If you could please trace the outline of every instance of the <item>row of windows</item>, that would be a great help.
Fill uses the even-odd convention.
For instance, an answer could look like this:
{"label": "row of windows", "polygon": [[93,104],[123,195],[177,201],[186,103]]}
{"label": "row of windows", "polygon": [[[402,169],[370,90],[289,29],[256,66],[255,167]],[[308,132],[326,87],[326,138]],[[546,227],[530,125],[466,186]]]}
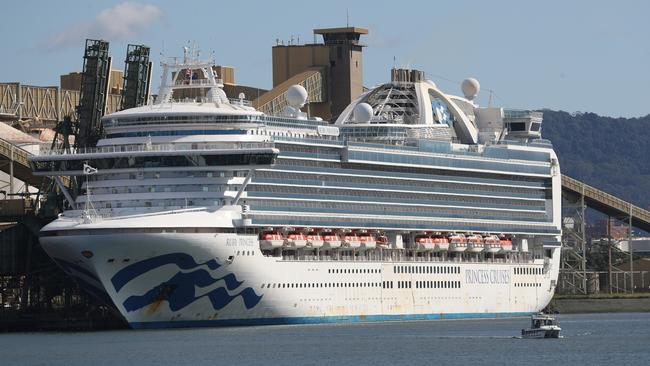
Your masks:
{"label": "row of windows", "polygon": [[514,283],[515,287],[541,287],[542,284],[540,283]]}
{"label": "row of windows", "polygon": [[220,130],[181,130],[159,131],[144,131],[128,132],[107,134],[106,138],[138,137],[168,136],[177,136],[200,135],[219,135],[242,134],[247,134],[248,130],[234,129],[224,129]]}
{"label": "row of windows", "polygon": [[232,190],[238,190],[238,186],[234,185],[218,184],[213,184],[209,185],[160,185],[140,186],[118,187],[111,187],[93,188],[91,184],[91,192],[96,195],[101,194],[126,194],[149,193],[153,193],[162,192],[166,193],[177,192],[187,193],[196,192],[222,192]]}
{"label": "row of windows", "polygon": [[358,177],[346,175],[326,175],[326,176],[315,174],[311,177],[306,174],[298,174],[286,172],[261,171],[256,173],[256,178],[282,179],[289,180],[301,180],[306,182],[317,181],[335,182],[349,184],[365,184],[390,187],[401,187],[402,189],[413,188],[420,188],[429,190],[434,189],[439,189],[469,191],[491,193],[525,195],[533,197],[538,197],[541,190],[518,187],[511,187],[503,185],[488,185],[465,182],[448,182],[396,179],[389,177],[382,178],[376,177]]}
{"label": "row of windows", "polygon": [[394,273],[425,274],[433,274],[431,273],[440,274],[460,274],[460,266],[394,266]]}
{"label": "row of windows", "polygon": [[522,267],[515,267],[514,270],[514,274],[517,275],[539,275],[543,274],[543,270],[542,268]]}
{"label": "row of windows", "polygon": [[397,281],[397,288],[412,288],[412,284],[411,281]]}
{"label": "row of windows", "polygon": [[259,226],[293,226],[316,227],[351,227],[382,228],[387,227],[404,229],[450,231],[485,232],[507,232],[516,233],[523,232],[528,233],[555,234],[559,234],[559,230],[551,225],[528,225],[523,223],[519,224],[478,222],[464,223],[457,220],[455,222],[430,220],[414,220],[396,219],[387,221],[385,218],[377,218],[361,217],[352,220],[346,217],[338,217],[333,215],[314,218],[297,214],[286,217],[279,217],[275,215],[269,215],[262,212],[251,212],[252,224]]}
{"label": "row of windows", "polygon": [[362,282],[356,283],[357,282],[353,283],[272,283],[262,284],[260,288],[378,288],[383,286],[380,282]]}
{"label": "row of windows", "polygon": [[[544,179],[520,176],[507,176],[485,173],[458,171],[446,171],[437,170],[386,166],[378,168],[364,164],[346,164],[346,168],[342,170],[340,162],[325,162],[298,160],[291,160],[279,159],[275,169],[293,171],[297,174],[337,174],[345,176],[364,176],[371,175],[375,177],[398,178],[403,178],[409,181],[416,180],[455,182],[465,184],[473,183],[482,185],[486,184],[508,186],[516,186],[536,188],[551,188],[551,179]],[[291,169],[296,166],[302,166],[302,169]]]}
{"label": "row of windows", "polygon": [[293,210],[296,208],[313,212],[350,212],[350,210],[385,214],[389,211],[391,214],[420,215],[426,214],[434,217],[454,215],[471,216],[483,216],[487,218],[495,218],[499,216],[508,217],[515,217],[519,219],[530,219],[545,220],[547,217],[545,212],[541,210],[537,210],[533,212],[528,212],[504,210],[495,210],[485,207],[470,208],[466,207],[461,207],[457,208],[440,205],[416,205],[408,206],[408,203],[391,205],[385,205],[386,201],[370,202],[366,203],[339,201],[340,202],[324,201],[288,200],[279,201],[263,199],[249,201],[252,206],[254,202],[262,209],[267,208],[281,210]]}
{"label": "row of windows", "polygon": [[[381,282],[371,282],[349,283],[270,283],[262,284],[260,288],[377,288],[390,289],[394,288],[394,281],[383,281]],[[413,282],[416,288],[438,288],[442,289],[457,288],[461,288],[461,281],[456,281],[395,281],[398,289],[408,289],[413,288]]]}
{"label": "row of windows", "polygon": [[355,274],[372,274],[372,273],[376,274],[381,273],[381,269],[328,269],[328,273],[341,274],[345,273],[346,274],[352,273]]}
{"label": "row of windows", "polygon": [[544,209],[546,202],[539,200],[531,201],[527,200],[511,199],[507,200],[500,198],[472,197],[459,195],[460,196],[452,196],[423,193],[421,194],[390,191],[368,191],[359,189],[349,188],[344,189],[325,186],[321,187],[307,187],[267,185],[257,182],[251,182],[247,188],[248,192],[257,192],[274,194],[284,194],[291,195],[296,198],[317,198],[321,197],[329,199],[345,200],[353,197],[356,200],[367,200],[371,202],[381,201],[409,204],[432,204],[466,206],[468,205],[490,208],[507,208],[528,209],[532,210],[537,209]]}
{"label": "row of windows", "polygon": [[368,205],[352,203],[326,202],[298,201],[276,201],[261,199],[255,201],[251,200],[248,201],[252,210],[265,211],[314,212],[325,214],[348,214],[371,215],[393,215],[423,217],[452,218],[469,218],[476,219],[497,220],[543,222],[548,221],[548,217],[543,211],[531,212],[520,212],[488,210],[482,211],[474,209],[453,208],[445,209],[428,209],[416,206],[414,207],[393,205],[389,206],[378,203],[374,205]]}
{"label": "row of windows", "polygon": [[271,122],[290,123],[293,125],[299,124],[314,125],[322,125],[327,123],[314,120],[301,120],[297,121],[294,119],[274,116],[260,115],[193,115],[172,115],[150,116],[121,117],[119,118],[104,118],[102,122],[111,126],[119,125],[122,126],[126,125],[149,124],[162,124],[181,123],[185,122],[190,123],[204,123],[208,124],[229,123],[256,122],[267,123]]}
{"label": "row of windows", "polygon": [[459,281],[415,281],[416,285],[416,288],[460,288],[461,286],[461,282]]}
{"label": "row of windows", "polygon": [[501,174],[460,171],[452,171],[448,170],[394,165],[384,165],[379,168],[374,168],[365,163],[345,163],[346,169],[342,169],[342,164],[339,162],[308,160],[286,159],[277,158],[276,167],[285,169],[295,167],[323,170],[348,172],[350,174],[354,173],[392,176],[394,175],[412,178],[437,179],[442,177],[443,179],[468,180],[483,182],[489,181],[497,183],[522,185],[534,187],[539,187],[539,181],[546,181],[545,186],[550,186],[550,180],[533,177],[522,176],[515,173],[507,175]]}
{"label": "row of windows", "polygon": [[223,178],[238,177],[244,177],[248,175],[248,170],[234,170],[212,171],[178,171],[173,171],[148,172],[141,171],[134,173],[115,173],[103,175],[94,175],[92,181],[98,181],[135,179],[142,180],[153,179],[178,178],[182,179],[191,178],[210,178],[219,177]]}
{"label": "row of windows", "polygon": [[361,151],[348,151],[348,160],[372,161],[396,164],[410,164],[424,166],[437,166],[498,171],[520,173],[549,174],[549,168],[545,166],[537,166],[518,164],[510,164],[492,161],[493,162],[454,159],[441,157],[414,155],[402,155],[379,152]]}
{"label": "row of windows", "polygon": [[84,164],[88,164],[100,170],[136,168],[183,167],[208,166],[229,165],[254,165],[258,164],[269,165],[273,163],[275,159],[274,153],[240,153],[213,155],[209,155],[205,153],[201,155],[163,156],[146,156],[114,157],[72,160],[31,161],[32,169],[38,172],[57,171],[83,171]]}

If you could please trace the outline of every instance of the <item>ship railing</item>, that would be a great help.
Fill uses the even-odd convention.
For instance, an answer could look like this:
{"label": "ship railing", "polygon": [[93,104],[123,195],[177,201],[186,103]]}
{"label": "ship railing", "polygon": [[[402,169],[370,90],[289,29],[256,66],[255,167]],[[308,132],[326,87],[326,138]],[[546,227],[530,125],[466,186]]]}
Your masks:
{"label": "ship railing", "polygon": [[72,149],[69,152],[63,149],[52,149],[48,146],[43,146],[40,151],[40,155],[62,155],[85,154],[110,153],[133,152],[146,152],[151,151],[156,152],[179,151],[191,151],[222,150],[243,149],[274,148],[274,142],[262,141],[264,142],[241,142],[225,143],[202,145],[192,145],[188,148],[187,144],[145,144],[123,145],[115,145],[96,147],[84,147]]}
{"label": "ship railing", "polygon": [[215,86],[224,84],[222,79],[216,79],[212,80],[208,79],[180,79],[182,80],[177,80],[171,85],[176,86]]}
{"label": "ship railing", "polygon": [[[429,256],[419,257],[407,255],[404,249],[371,249],[364,252],[360,255],[350,255],[344,254],[334,251],[330,251],[329,254],[318,254],[311,252],[295,254],[282,253],[281,259],[287,261],[328,261],[351,262],[378,262],[376,261],[402,263],[406,262],[419,263],[482,263],[505,264],[529,264],[534,263],[534,257],[529,253],[520,253],[508,257],[492,258],[488,256],[482,257],[478,257],[469,256],[464,258],[460,257],[444,257]],[[344,248],[339,250],[346,250]]]}
{"label": "ship railing", "polygon": [[230,104],[235,105],[245,106],[248,107],[252,107],[252,103],[250,100],[235,98],[229,98]]}

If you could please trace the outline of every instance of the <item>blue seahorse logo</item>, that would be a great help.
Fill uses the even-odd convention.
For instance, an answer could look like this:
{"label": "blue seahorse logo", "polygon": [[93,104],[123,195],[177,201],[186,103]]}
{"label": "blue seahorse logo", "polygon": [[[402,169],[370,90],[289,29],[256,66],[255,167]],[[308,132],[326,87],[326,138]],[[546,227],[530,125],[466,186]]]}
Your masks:
{"label": "blue seahorse logo", "polygon": [[[123,303],[124,308],[129,312],[137,310],[152,304],[157,306],[164,300],[168,302],[171,310],[176,311],[180,310],[201,298],[207,297],[216,311],[222,309],[236,298],[241,297],[247,309],[251,309],[259,303],[263,295],[257,295],[252,288],[247,287],[232,296],[228,291],[236,291],[244,282],[239,281],[234,274],[230,273],[216,278],[212,275],[222,266],[214,259],[199,264],[190,255],[183,253],[171,253],[150,258],[130,265],[117,272],[110,280],[118,293],[128,282],[150,271],[165,265],[173,264],[180,268],[178,272],[168,280],[157,285],[142,295],[134,295],[127,298]],[[204,288],[212,285],[222,280],[226,286],[219,287],[199,296],[196,295],[195,287]],[[211,271],[199,267],[207,266]],[[186,273],[180,270],[186,271],[196,269]]]}

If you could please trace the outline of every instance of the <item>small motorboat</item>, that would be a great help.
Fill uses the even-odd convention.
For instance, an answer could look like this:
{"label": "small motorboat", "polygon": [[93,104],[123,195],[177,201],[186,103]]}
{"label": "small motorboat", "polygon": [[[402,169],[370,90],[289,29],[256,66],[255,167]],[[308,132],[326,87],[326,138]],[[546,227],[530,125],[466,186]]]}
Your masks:
{"label": "small motorboat", "polygon": [[521,334],[522,338],[559,338],[560,333],[561,329],[558,324],[556,320],[553,316],[541,313],[540,314],[531,315],[531,328],[527,329],[522,329]]}

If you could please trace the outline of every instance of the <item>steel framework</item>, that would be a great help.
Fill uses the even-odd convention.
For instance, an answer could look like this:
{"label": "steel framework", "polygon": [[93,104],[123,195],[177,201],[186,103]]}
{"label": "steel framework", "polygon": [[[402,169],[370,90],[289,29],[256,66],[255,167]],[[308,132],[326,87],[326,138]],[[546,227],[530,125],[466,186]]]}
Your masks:
{"label": "steel framework", "polygon": [[151,71],[151,63],[149,60],[150,48],[146,46],[129,44],[127,48],[127,53],[125,61],[124,82],[124,87],[122,96],[121,109],[127,109],[145,105],[149,96],[149,86]]}
{"label": "steel framework", "polygon": [[78,108],[78,115],[79,119],[75,142],[75,146],[82,147],[95,146],[102,133],[101,118],[105,113],[108,90],[108,79],[110,70],[109,43],[102,40],[95,40],[87,39],[85,48],[80,101]]}

